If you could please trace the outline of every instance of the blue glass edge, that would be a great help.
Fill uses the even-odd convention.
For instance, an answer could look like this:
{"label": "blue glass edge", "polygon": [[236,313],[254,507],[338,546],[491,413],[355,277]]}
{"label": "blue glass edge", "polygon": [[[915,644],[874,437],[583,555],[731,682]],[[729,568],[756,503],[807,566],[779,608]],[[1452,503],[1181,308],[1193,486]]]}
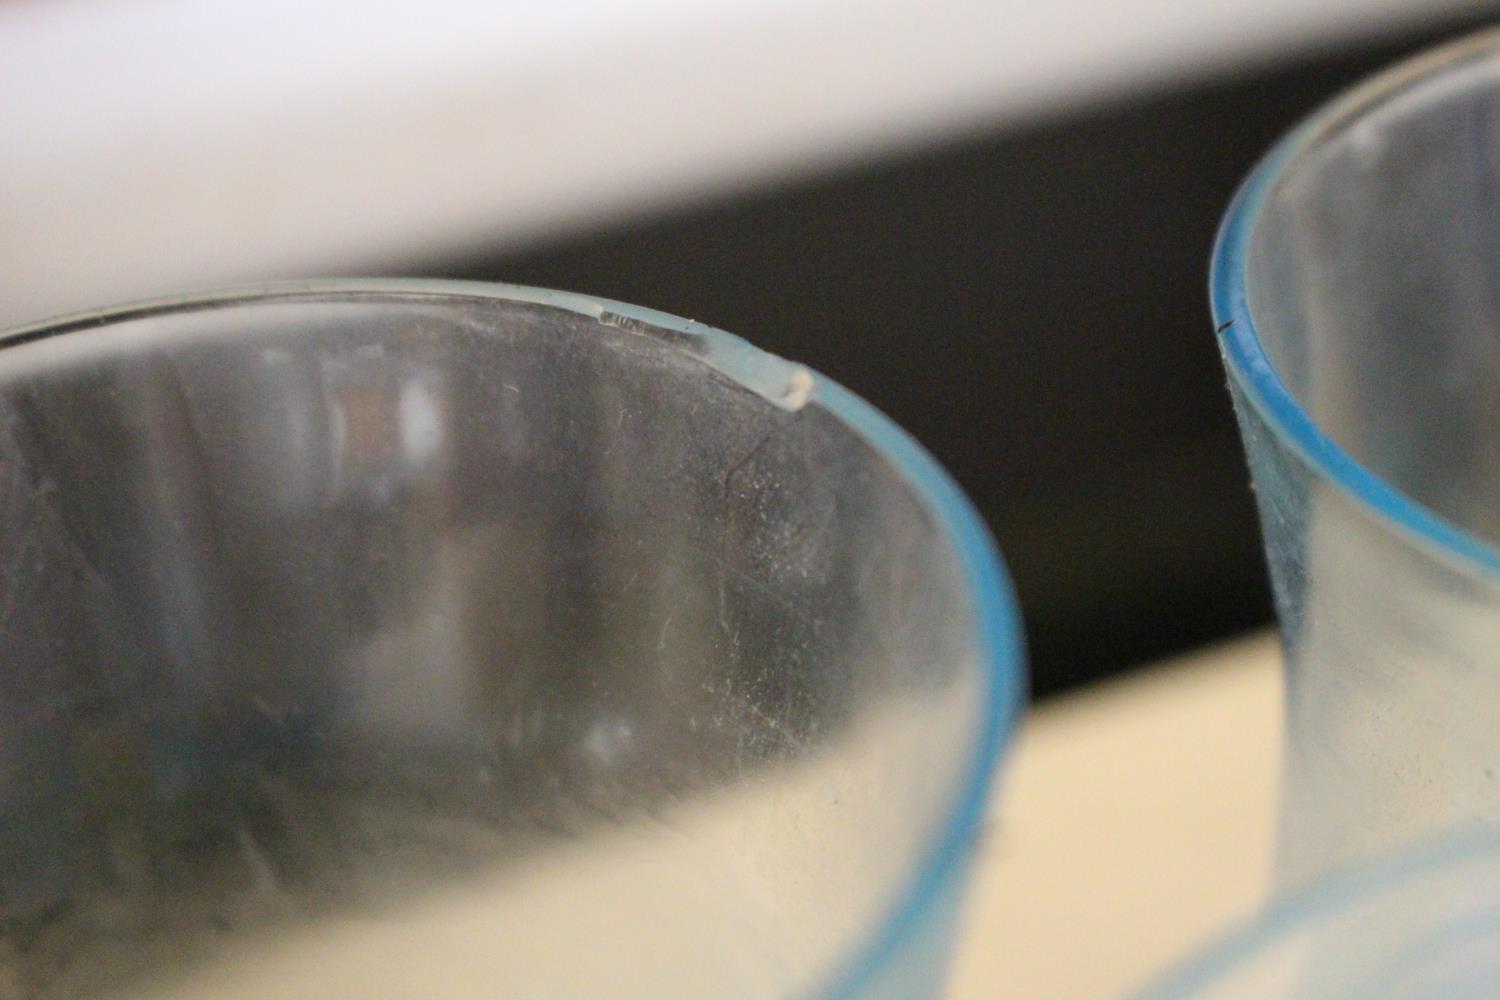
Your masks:
{"label": "blue glass edge", "polygon": [[[1211,258],[1209,288],[1211,309],[1227,371],[1264,422],[1317,474],[1338,487],[1407,534],[1500,578],[1500,553],[1374,475],[1323,433],[1276,373],[1266,353],[1250,312],[1245,284],[1247,258],[1255,227],[1266,197],[1289,165],[1335,122],[1359,110],[1372,98],[1390,94],[1396,85],[1411,82],[1411,68],[1424,69],[1423,77],[1435,69],[1430,55],[1399,66],[1324,107],[1285,136],[1254,168],[1233,198],[1217,234]],[[1451,47],[1454,59],[1472,54],[1472,42]]]}
{"label": "blue glass edge", "polygon": [[[1210,259],[1209,290],[1211,311],[1228,375],[1239,387],[1246,402],[1312,471],[1389,521],[1396,529],[1490,575],[1500,576],[1500,553],[1384,482],[1323,434],[1276,373],[1261,342],[1248,306],[1244,269],[1263,202],[1291,162],[1336,127],[1401,90],[1459,62],[1500,48],[1500,30],[1491,29],[1415,56],[1375,76],[1324,105],[1284,136],[1255,166],[1235,194],[1218,229]],[[1313,921],[1319,914],[1373,894],[1395,882],[1488,851],[1500,851],[1500,837],[1489,831],[1479,837],[1459,838],[1368,867],[1336,874],[1277,903],[1180,965],[1137,995],[1143,1000],[1176,1000],[1195,996],[1283,936]]]}
{"label": "blue glass edge", "polygon": [[[1026,685],[1023,631],[1014,590],[997,549],[980,515],[946,470],[906,431],[866,400],[826,376],[810,371],[814,384],[812,396],[870,442],[905,474],[952,538],[974,598],[987,681],[981,731],[970,757],[970,772],[961,780],[959,798],[934,844],[883,923],[847,963],[812,993],[819,1000],[852,1000],[872,984],[941,898],[950,880],[961,876],[982,819],[1002,750],[1015,729],[1025,700]],[[582,299],[587,314],[595,302],[614,314],[630,316],[660,327],[696,334],[715,344],[710,359],[734,359],[736,370],[725,371],[744,382],[749,374],[740,365],[783,365],[788,363],[723,330],[656,311],[604,299]],[[550,303],[569,308],[583,297],[548,292]]]}
{"label": "blue glass edge", "polygon": [[985,686],[980,729],[954,803],[937,836],[877,928],[811,995],[819,1000],[851,1000],[875,981],[942,898],[949,884],[964,873],[1005,745],[1014,734],[1027,694],[1023,631],[1015,591],[990,533],[972,503],[936,459],[879,409],[833,380],[756,348],[743,338],[711,326],[647,308],[586,295],[513,284],[426,279],[319,279],[238,285],[137,302],[55,318],[0,332],[0,349],[45,336],[174,309],[253,301],[347,294],[403,294],[490,298],[552,306],[599,319],[611,314],[702,339],[705,362],[763,395],[767,382],[789,370],[806,371],[812,380],[810,397],[848,424],[902,472],[952,541],[973,597]]}
{"label": "blue glass edge", "polygon": [[1023,631],[1014,589],[986,526],[966,496],[937,461],[908,434],[871,404],[832,380],[817,375],[819,394],[826,405],[845,419],[910,476],[919,493],[930,501],[938,522],[948,529],[968,578],[980,629],[979,646],[988,678],[981,732],[970,759],[970,771],[960,782],[960,798],[905,894],[857,961],[831,979],[823,994],[830,998],[856,997],[894,956],[903,941],[916,931],[931,904],[942,897],[949,879],[961,877],[982,819],[1001,753],[1014,732],[1025,701],[1026,683]]}
{"label": "blue glass edge", "polygon": [[1244,967],[1247,962],[1284,939],[1315,924],[1320,917],[1375,898],[1382,893],[1404,889],[1417,880],[1454,867],[1500,854],[1500,829],[1484,828],[1446,835],[1367,864],[1344,869],[1310,883],[1269,906],[1257,916],[1216,937],[1215,942],[1135,994],[1137,1000],[1187,1000],[1209,996],[1208,989]]}

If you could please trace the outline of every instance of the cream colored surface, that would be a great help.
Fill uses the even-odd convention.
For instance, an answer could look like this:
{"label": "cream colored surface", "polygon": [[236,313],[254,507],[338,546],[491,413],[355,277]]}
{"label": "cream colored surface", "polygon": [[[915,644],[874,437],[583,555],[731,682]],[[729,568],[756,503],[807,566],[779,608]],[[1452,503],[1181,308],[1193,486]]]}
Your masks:
{"label": "cream colored surface", "polygon": [[[952,1000],[1122,997],[1259,901],[1269,869],[1280,689],[1275,648],[1268,637],[1237,643],[1051,704],[1034,714],[1022,737],[976,870],[952,981]],[[888,718],[859,735],[872,771],[839,789],[817,763],[781,774],[774,796],[755,789],[666,817],[664,825],[682,836],[618,838],[603,860],[583,843],[530,867],[498,872],[404,910],[396,922],[375,913],[269,933],[127,994],[144,999],[365,997],[397,999],[484,994],[497,952],[527,978],[510,983],[512,996],[660,996],[664,978],[682,987],[672,995],[713,997],[777,995],[802,974],[788,960],[808,937],[837,931],[824,925],[790,926],[744,907],[758,890],[788,891],[744,867],[743,839],[797,833],[796,817],[816,814],[829,797],[857,796],[855,785],[874,785],[882,766],[879,748],[897,727]],[[700,917],[691,924],[631,920],[632,902],[663,890],[690,902]],[[828,900],[847,899],[828,868],[803,872],[804,889]],[[569,935],[596,943],[585,952],[551,953]],[[765,949],[734,969],[748,941]]]}
{"label": "cream colored surface", "polygon": [[1268,886],[1280,727],[1279,655],[1268,634],[1226,645],[1048,704],[1034,714],[1020,739],[975,875],[952,981],[951,1000],[1070,1000],[1127,996],[1184,954],[1259,905]]}
{"label": "cream colored surface", "polygon": [[[803,757],[721,791],[662,810],[652,819],[529,853],[524,864],[502,865],[411,898],[392,893],[389,906],[308,919],[268,872],[261,902],[269,914],[287,909],[288,918],[217,941],[156,977],[112,994],[121,1000],[431,1000],[496,996],[524,1000],[558,997],[621,1000],[736,1000],[803,995],[845,943],[886,909],[880,866],[914,851],[915,830],[881,819],[890,813],[884,793],[916,748],[933,745],[929,732],[953,727],[973,712],[976,700],[967,685],[957,684],[866,713],[825,753]],[[453,833],[483,851],[495,832],[478,824],[455,826]],[[951,785],[940,760],[921,768],[935,793]]]}

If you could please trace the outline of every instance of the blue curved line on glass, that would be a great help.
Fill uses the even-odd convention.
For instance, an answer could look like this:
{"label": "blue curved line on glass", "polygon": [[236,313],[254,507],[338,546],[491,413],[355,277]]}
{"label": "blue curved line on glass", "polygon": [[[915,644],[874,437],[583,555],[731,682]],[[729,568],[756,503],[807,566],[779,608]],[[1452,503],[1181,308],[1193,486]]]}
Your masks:
{"label": "blue curved line on glass", "polygon": [[1500,41],[1500,34],[1468,40],[1389,70],[1319,110],[1284,137],[1256,166],[1234,197],[1217,235],[1210,265],[1210,302],[1228,372],[1267,423],[1315,473],[1383,516],[1399,530],[1445,554],[1480,567],[1484,572],[1500,577],[1500,552],[1401,492],[1363,466],[1323,432],[1279,377],[1265,350],[1249,307],[1246,266],[1254,231],[1266,200],[1291,163],[1336,125],[1404,87]]}
{"label": "blue curved line on glass", "polygon": [[[978,645],[986,678],[981,728],[955,803],[938,836],[885,922],[814,995],[835,1000],[858,997],[901,952],[902,946],[920,930],[931,909],[940,904],[950,883],[968,863],[971,847],[982,820],[1000,754],[1019,717],[1026,690],[1022,629],[1015,593],[990,534],[971,503],[941,465],[907,433],[870,403],[831,379],[813,373],[812,397],[846,422],[903,473],[949,535],[966,576],[979,628]],[[492,286],[515,298],[537,295],[550,304],[596,316],[596,307],[659,327],[700,336],[710,343],[709,356],[724,372],[762,392],[762,368],[789,364],[726,331],[652,310],[608,300],[514,286]]]}
{"label": "blue curved line on glass", "polygon": [[1366,902],[1375,902],[1383,895],[1411,888],[1420,880],[1460,866],[1500,857],[1500,831],[1484,829],[1451,835],[1367,865],[1325,877],[1270,906],[1258,916],[1234,929],[1138,994],[1141,1000],[1188,1000],[1208,995],[1208,989],[1222,982],[1277,943],[1315,925],[1320,918]]}
{"label": "blue curved line on glass", "polygon": [[957,798],[945,814],[941,828],[879,924],[812,993],[819,1000],[854,1000],[904,955],[903,947],[922,930],[965,870],[1005,743],[1013,734],[1026,697],[1023,630],[1013,587],[991,536],[976,509],[940,464],[905,431],[871,404],[834,381],[760,349],[734,334],[691,320],[603,298],[520,285],[424,279],[329,279],[275,282],[206,290],[57,318],[0,333],[0,347],[160,311],[262,299],[393,294],[489,298],[553,306],[607,322],[619,316],[671,332],[694,336],[705,349],[699,359],[775,403],[793,374],[804,371],[811,380],[809,401],[816,400],[846,423],[902,473],[950,539],[973,601],[984,686],[980,726],[959,785]]}

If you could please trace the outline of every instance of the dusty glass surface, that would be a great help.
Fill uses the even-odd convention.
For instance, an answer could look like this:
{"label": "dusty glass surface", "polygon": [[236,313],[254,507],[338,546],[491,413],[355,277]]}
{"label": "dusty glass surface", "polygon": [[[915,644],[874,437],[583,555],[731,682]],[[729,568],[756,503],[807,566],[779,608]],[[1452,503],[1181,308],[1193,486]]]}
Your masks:
{"label": "dusty glass surface", "polygon": [[938,467],[891,423],[833,383],[716,330],[627,306],[530,289],[433,283],[273,286],[129,307],[23,330],[0,341],[0,877],[0,995],[30,997],[935,996],[966,857],[998,750],[1021,697],[1017,624],[1001,569],[978,518]]}

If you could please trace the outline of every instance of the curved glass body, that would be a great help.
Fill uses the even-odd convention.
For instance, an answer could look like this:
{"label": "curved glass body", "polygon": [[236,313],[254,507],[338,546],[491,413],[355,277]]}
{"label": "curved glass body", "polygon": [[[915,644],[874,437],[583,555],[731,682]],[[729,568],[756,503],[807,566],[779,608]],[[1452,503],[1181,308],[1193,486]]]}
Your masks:
{"label": "curved glass body", "polygon": [[1500,551],[1500,225],[1500,35],[1486,34],[1413,60],[1353,91],[1304,123],[1263,161],[1240,192],[1221,232],[1212,267],[1212,302],[1257,492],[1287,657],[1288,732],[1279,868],[1283,880],[1300,879],[1461,821],[1500,818]]}
{"label": "curved glass body", "polygon": [[1493,997],[1500,979],[1500,840],[1493,831],[1466,834],[1408,848],[1390,857],[1317,882],[1270,908],[1262,917],[1187,964],[1146,994],[1142,1000],[1463,1000]]}
{"label": "curved glass body", "polygon": [[1017,615],[997,556],[976,514],[933,460],[887,420],[837,385],[709,327],[614,303],[534,289],[432,282],[345,282],[252,288],[129,306],[16,331],[0,340],[0,829],[0,994],[24,997],[908,997],[938,995],[955,902],[996,759],[1023,697]]}

